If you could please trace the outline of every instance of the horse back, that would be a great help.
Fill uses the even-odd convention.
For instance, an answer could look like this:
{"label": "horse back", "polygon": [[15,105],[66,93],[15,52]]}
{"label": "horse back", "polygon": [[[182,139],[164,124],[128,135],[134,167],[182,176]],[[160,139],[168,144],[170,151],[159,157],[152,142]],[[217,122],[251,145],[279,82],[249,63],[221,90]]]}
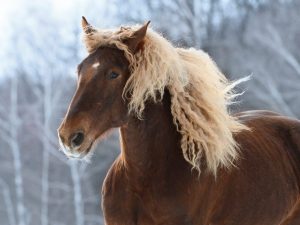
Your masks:
{"label": "horse back", "polygon": [[293,208],[299,199],[300,189],[300,121],[295,119],[282,116],[279,114],[267,111],[250,111],[236,114],[239,121],[251,128],[234,135],[239,147],[239,157],[236,162],[234,168],[230,170],[224,170],[219,175],[219,187],[216,192],[222,192],[222,198],[217,200],[218,204],[214,206],[215,208],[209,221],[213,224],[241,224],[249,225],[258,224],[263,225],[268,224],[280,224],[287,216]]}
{"label": "horse back", "polygon": [[[238,120],[249,127],[250,131],[244,131],[236,135],[236,140],[240,148],[240,156],[236,163],[237,167],[227,174],[231,185],[227,193],[228,195],[227,203],[234,199],[238,199],[238,203],[243,202],[243,205],[237,204],[240,208],[235,214],[233,209],[230,213],[232,218],[239,220],[236,224],[246,224],[251,220],[254,225],[258,220],[260,224],[279,224],[291,211],[299,198],[300,190],[300,120],[289,118],[273,112],[265,111],[249,111],[236,114]],[[249,218],[245,217],[239,217],[239,215],[249,215]],[[241,190],[236,189],[237,185]],[[241,194],[244,190],[246,194]]]}
{"label": "horse back", "polygon": [[[239,120],[250,128],[250,131],[245,131],[238,135],[237,136],[239,145],[251,145],[252,151],[255,147],[256,155],[265,157],[268,159],[273,161],[275,167],[280,163],[291,166],[293,170],[293,174],[298,178],[297,180],[300,188],[300,122],[299,120],[288,117],[269,111],[258,110],[256,111],[248,111],[240,113],[236,115]],[[252,142],[257,143],[259,147],[254,146],[249,143]],[[275,155],[281,157],[276,159]]]}

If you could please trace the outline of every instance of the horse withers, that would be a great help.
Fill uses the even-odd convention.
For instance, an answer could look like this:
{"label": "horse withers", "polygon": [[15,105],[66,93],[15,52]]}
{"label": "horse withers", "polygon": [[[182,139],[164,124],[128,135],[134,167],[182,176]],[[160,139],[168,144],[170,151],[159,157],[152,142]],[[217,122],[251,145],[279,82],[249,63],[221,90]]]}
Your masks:
{"label": "horse withers", "polygon": [[114,30],[100,30],[93,27],[83,18],[84,41],[89,54],[78,66],[78,86],[67,113],[58,131],[60,142],[63,150],[68,157],[83,159],[90,155],[96,142],[112,128],[120,128],[121,153],[110,168],[103,185],[102,194],[102,205],[105,221],[107,225],[236,225],[300,225],[300,202],[299,198],[300,170],[300,121],[267,111],[250,111],[233,115],[228,112],[228,107],[235,96],[233,89],[236,84],[228,81],[208,55],[200,50],[176,48],[163,37],[148,27],[149,22],[142,26],[124,27]]}

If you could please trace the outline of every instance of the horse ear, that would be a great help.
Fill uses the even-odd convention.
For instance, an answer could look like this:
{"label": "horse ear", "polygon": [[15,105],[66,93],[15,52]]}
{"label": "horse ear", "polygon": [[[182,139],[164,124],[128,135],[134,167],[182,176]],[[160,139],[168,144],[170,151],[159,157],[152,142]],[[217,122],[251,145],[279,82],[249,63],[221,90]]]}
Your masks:
{"label": "horse ear", "polygon": [[81,22],[82,28],[85,34],[89,34],[95,32],[96,30],[97,29],[93,28],[94,27],[90,25],[84,16],[82,16],[82,20]]}
{"label": "horse ear", "polygon": [[143,44],[143,41],[147,31],[148,26],[150,23],[150,21],[148,21],[141,27],[133,33],[133,35],[125,40],[124,41],[124,42],[128,47],[130,51],[134,54],[135,53],[142,48]]}

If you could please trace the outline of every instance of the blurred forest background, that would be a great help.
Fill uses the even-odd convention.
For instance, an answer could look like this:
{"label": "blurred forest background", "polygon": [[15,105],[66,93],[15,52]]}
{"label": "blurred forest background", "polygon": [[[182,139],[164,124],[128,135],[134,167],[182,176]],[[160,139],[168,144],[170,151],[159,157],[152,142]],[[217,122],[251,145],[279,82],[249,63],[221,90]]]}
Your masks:
{"label": "blurred forest background", "polygon": [[100,191],[102,182],[111,163],[119,152],[118,132],[100,144],[90,164],[69,160],[59,151],[56,130],[66,110],[76,85],[76,67],[86,54],[80,39],[81,33],[80,21],[83,14],[94,26],[104,28],[118,26],[122,24],[133,24],[151,20],[151,26],[178,46],[201,48],[210,53],[224,73],[232,80],[252,74],[252,79],[241,86],[239,90],[246,90],[235,110],[256,109],[271,109],[289,116],[300,118],[300,0],[136,0],[127,1],[121,0],[55,0],[31,1],[14,0],[1,3],[0,16],[0,107],[0,225],[90,225],[103,224],[100,208]]}

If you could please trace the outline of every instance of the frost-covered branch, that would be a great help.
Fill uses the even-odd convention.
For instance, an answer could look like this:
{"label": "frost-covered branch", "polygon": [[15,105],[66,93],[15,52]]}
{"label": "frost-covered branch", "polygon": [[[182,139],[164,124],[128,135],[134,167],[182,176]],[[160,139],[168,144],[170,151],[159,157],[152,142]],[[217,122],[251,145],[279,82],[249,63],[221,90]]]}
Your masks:
{"label": "frost-covered branch", "polygon": [[85,217],[84,210],[84,206],[82,194],[80,178],[78,171],[77,162],[73,160],[70,160],[69,163],[70,168],[71,172],[72,179],[74,187],[73,189],[74,197],[74,204],[76,220],[76,225],[84,225]]}
{"label": "frost-covered branch", "polygon": [[11,197],[10,190],[7,184],[1,179],[0,180],[0,187],[2,187],[2,191],[4,200],[4,205],[6,209],[9,222],[10,225],[16,225],[16,219],[14,213],[14,209]]}

